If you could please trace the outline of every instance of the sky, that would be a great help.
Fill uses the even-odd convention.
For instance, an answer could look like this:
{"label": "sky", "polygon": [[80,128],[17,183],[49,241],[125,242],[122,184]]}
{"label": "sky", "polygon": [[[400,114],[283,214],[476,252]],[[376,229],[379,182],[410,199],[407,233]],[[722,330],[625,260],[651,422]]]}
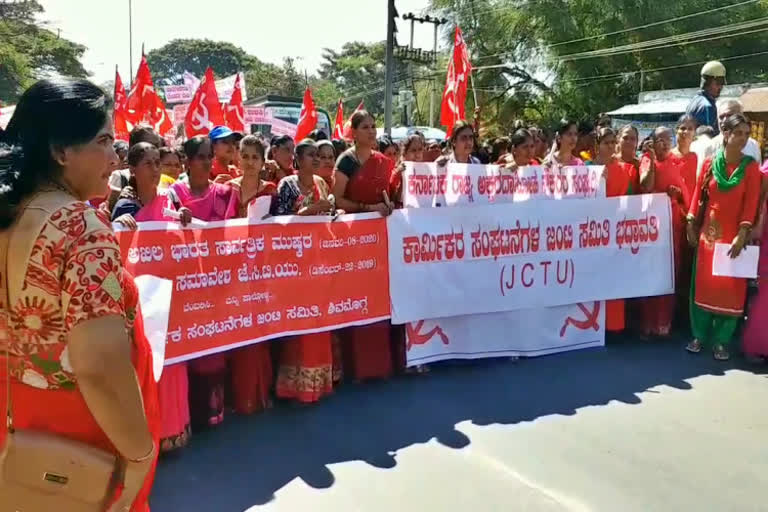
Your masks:
{"label": "sky", "polygon": [[[125,83],[129,74],[129,41],[128,4],[132,1],[133,55],[133,73],[140,62],[142,42],[147,53],[175,38],[204,38],[231,42],[263,61],[281,64],[284,57],[296,57],[296,67],[311,74],[319,67],[323,48],[340,49],[344,43],[351,41],[375,42],[386,39],[387,0],[289,0],[282,2],[270,0],[229,0],[224,2],[195,0],[38,0],[46,10],[42,18],[52,30],[61,30],[61,36],[88,47],[82,59],[85,68],[93,74],[92,80],[98,84],[114,79],[114,69],[117,64]],[[432,50],[433,26],[416,24],[414,46]],[[395,0],[400,15],[410,12],[427,14],[428,0]],[[410,32],[410,22],[399,20],[398,44],[407,44]]]}

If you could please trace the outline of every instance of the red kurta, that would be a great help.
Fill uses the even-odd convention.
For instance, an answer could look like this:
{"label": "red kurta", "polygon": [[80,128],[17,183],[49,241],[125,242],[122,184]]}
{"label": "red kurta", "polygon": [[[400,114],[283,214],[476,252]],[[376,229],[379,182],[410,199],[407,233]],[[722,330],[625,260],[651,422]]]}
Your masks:
{"label": "red kurta", "polygon": [[[631,163],[626,163],[615,160],[606,165],[605,173],[606,175],[606,197],[612,197],[629,195],[638,190],[639,186],[637,182],[638,175],[637,168]],[[626,305],[623,299],[606,301],[606,330],[614,332],[622,331],[625,327],[626,323]]]}
{"label": "red kurta", "polygon": [[[393,368],[389,320],[369,325],[351,328],[346,331],[344,357],[348,371],[344,370],[347,375],[352,375],[356,381],[371,378],[386,378],[392,374]],[[394,163],[381,153],[375,151],[348,181],[345,194],[347,199],[368,204],[383,203],[383,191],[390,192],[390,180]]]}
{"label": "red kurta", "polygon": [[[233,404],[236,411],[241,414],[251,414],[269,408],[271,404],[270,396],[274,374],[270,346],[270,342],[261,342],[233,351],[230,362],[232,384]],[[248,204],[260,197],[276,195],[276,186],[270,182],[262,182],[257,193],[249,198],[243,197],[241,188],[242,178],[236,178],[229,182],[238,197],[238,217],[247,217]]]}
{"label": "red kurta", "polygon": [[[676,281],[682,266],[681,259],[686,241],[685,234],[685,219],[687,212],[687,207],[690,203],[690,195],[688,189],[680,173],[682,162],[679,158],[670,155],[663,161],[656,160],[653,193],[669,193],[672,204],[672,222]],[[676,305],[676,294],[648,297],[641,300],[640,305],[640,323],[641,331],[647,335],[668,335],[671,329]],[[645,155],[641,161],[641,168],[650,165],[650,159]],[[682,195],[673,197],[670,192],[673,187],[679,189]]]}
{"label": "red kurta", "polygon": [[[696,173],[698,165],[698,158],[697,154],[693,152],[690,152],[683,156],[675,154],[671,156],[679,161],[679,172],[691,195],[695,187],[696,187],[697,179]],[[690,204],[686,206],[686,210],[689,208]]]}
{"label": "red kurta", "polygon": [[[756,217],[761,187],[761,176],[758,164],[754,161],[747,166],[743,179],[739,184],[727,191],[720,191],[713,175],[708,185],[709,197],[698,244],[694,303],[705,311],[730,316],[739,316],[743,313],[747,284],[746,279],[712,275],[715,242],[730,244],[737,235],[741,225],[752,225]],[[704,180],[713,161],[709,158],[704,162],[693,197],[689,214],[695,216]],[[738,165],[727,165],[727,172],[729,176],[737,169]]]}

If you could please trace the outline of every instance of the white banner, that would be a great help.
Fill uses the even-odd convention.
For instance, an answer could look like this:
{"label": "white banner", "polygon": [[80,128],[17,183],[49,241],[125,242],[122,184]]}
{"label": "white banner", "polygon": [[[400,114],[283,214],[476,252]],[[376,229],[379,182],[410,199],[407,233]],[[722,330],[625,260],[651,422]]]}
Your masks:
{"label": "white banner", "polygon": [[661,194],[581,201],[527,201],[522,203],[478,206],[472,208],[408,209],[395,211],[388,219],[390,278],[393,323],[400,324],[424,319],[574,304],[589,301],[672,294],[674,287],[669,198]]}
{"label": "white banner", "polygon": [[[164,91],[166,99],[166,103],[187,103],[191,101],[200,83],[196,77],[189,72],[185,72],[183,76],[184,84],[180,85],[164,86]],[[235,74],[216,81],[214,81],[220,102],[227,103],[230,101],[234,88],[234,84],[238,74]],[[244,103],[247,99],[247,93],[244,72],[238,73],[241,77],[242,97]]]}
{"label": "white banner", "polygon": [[449,359],[473,359],[491,357],[532,357],[572,350],[603,346],[605,331],[605,302],[596,301],[582,304],[545,308],[519,310],[499,313],[482,314],[426,320],[406,323],[407,365],[411,366]]}
{"label": "white banner", "polygon": [[416,163],[408,162],[403,175],[403,198],[405,207],[417,208],[526,201],[532,199],[555,199],[590,198],[604,196],[604,182],[602,178],[603,166],[549,168],[541,166],[520,167],[515,173],[495,165],[485,165],[449,164],[441,167],[434,163]]}

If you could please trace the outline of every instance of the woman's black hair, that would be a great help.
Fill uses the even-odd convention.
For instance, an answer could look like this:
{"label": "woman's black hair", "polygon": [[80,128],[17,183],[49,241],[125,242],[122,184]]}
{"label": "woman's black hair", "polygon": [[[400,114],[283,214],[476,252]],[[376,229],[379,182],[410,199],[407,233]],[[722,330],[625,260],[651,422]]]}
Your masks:
{"label": "woman's black hair", "polygon": [[169,155],[173,155],[178,157],[181,162],[181,158],[177,149],[172,148],[165,146],[160,148],[159,149],[159,154],[161,159]]}
{"label": "woman's black hair", "polygon": [[342,153],[348,149],[348,147],[347,143],[343,140],[339,139],[334,139],[331,141],[335,149],[335,152],[337,156],[342,154]]}
{"label": "woman's black hair", "polygon": [[562,136],[566,132],[572,127],[579,128],[579,124],[575,121],[567,118],[562,118],[556,126],[555,130],[556,136]]}
{"label": "woman's black hair", "polygon": [[314,140],[312,141],[318,142],[322,140],[328,140],[328,136],[325,132],[325,131],[320,129],[316,129],[312,131],[309,133],[308,138]]}
{"label": "woman's black hair", "polygon": [[324,147],[330,147],[333,153],[334,160],[337,158],[338,154],[336,151],[336,148],[333,142],[327,139],[317,141],[315,145],[319,152],[320,149]]}
{"label": "woman's black hair", "polygon": [[23,93],[16,107],[14,114],[0,140],[0,229],[5,229],[15,221],[19,204],[42,185],[57,179],[60,173],[59,166],[52,156],[52,149],[61,149],[90,142],[109,121],[111,101],[103,90],[87,80],[60,78],[38,81]]}
{"label": "woman's black hair", "polygon": [[354,112],[350,119],[351,127],[356,130],[365,119],[368,118],[374,119],[372,115],[366,110],[360,110]]}
{"label": "woman's black hair", "polygon": [[515,147],[520,145],[524,143],[528,138],[533,139],[532,133],[526,129],[522,128],[515,131],[509,139],[511,147]]}
{"label": "woman's black hair", "polygon": [[273,136],[270,143],[270,147],[279,147],[289,142],[292,143],[294,142],[293,138],[287,135],[282,135],[278,136]]}
{"label": "woman's black hair", "polygon": [[678,128],[684,124],[688,122],[692,122],[696,130],[697,127],[698,129],[698,121],[693,115],[689,114],[682,114],[679,118],[676,125],[676,128]]}
{"label": "woman's black hair", "polygon": [[610,136],[616,136],[617,132],[613,128],[606,126],[601,126],[597,128],[596,137],[596,143],[599,144],[606,138]]}
{"label": "woman's black hair", "polygon": [[315,141],[310,138],[304,138],[300,143],[296,145],[295,152],[297,163],[299,159],[303,157],[305,152],[311,148],[315,148]]}
{"label": "woman's black hair", "polygon": [[511,141],[509,137],[499,137],[493,141],[490,147],[490,162],[494,163],[498,161],[501,156],[502,152],[507,153],[510,149],[511,145]]}
{"label": "woman's black hair", "polygon": [[451,148],[455,147],[455,143],[459,133],[464,130],[468,128],[472,132],[474,137],[474,129],[471,124],[464,120],[460,120],[454,124],[452,132],[450,138],[448,139],[450,144]]}
{"label": "woman's black hair", "polygon": [[200,148],[205,142],[209,142],[209,137],[202,135],[198,135],[189,139],[183,143],[183,149],[186,156],[188,160],[194,159],[198,154]]}
{"label": "woman's black hair", "polygon": [[259,136],[251,134],[244,137],[240,142],[239,147],[241,151],[245,147],[251,147],[256,148],[257,153],[265,160],[266,149],[266,145],[263,138]]}
{"label": "woman's black hair", "polygon": [[409,151],[412,144],[418,140],[422,142],[424,149],[426,149],[426,142],[424,137],[421,132],[415,131],[415,132],[406,137],[406,138],[402,143],[401,153],[404,155]]}
{"label": "woman's black hair", "polygon": [[639,140],[639,132],[637,128],[632,124],[625,124],[617,131],[618,135],[628,130],[632,130],[635,134],[637,139]]}
{"label": "woman's black hair", "polygon": [[162,137],[150,127],[146,126],[136,126],[131,132],[129,136],[129,148],[141,142],[147,142],[159,148],[165,145]]}
{"label": "woman's black hair", "polygon": [[722,125],[722,131],[731,131],[741,124],[745,124],[749,125],[749,121],[745,115],[741,114],[735,114],[728,117]]}
{"label": "woman's black hair", "polygon": [[158,150],[155,146],[150,143],[146,142],[142,142],[133,146],[129,149],[127,157],[127,161],[128,165],[132,167],[140,164],[145,155],[149,152],[153,150]]}
{"label": "woman's black hair", "polygon": [[378,149],[379,152],[384,153],[389,147],[393,146],[397,146],[388,135],[383,135],[377,139]]}

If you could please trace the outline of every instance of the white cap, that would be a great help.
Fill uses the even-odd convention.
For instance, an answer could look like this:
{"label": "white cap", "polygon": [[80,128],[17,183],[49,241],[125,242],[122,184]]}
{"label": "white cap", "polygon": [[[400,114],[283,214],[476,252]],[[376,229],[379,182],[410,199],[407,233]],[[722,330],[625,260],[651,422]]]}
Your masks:
{"label": "white cap", "polygon": [[701,70],[701,76],[718,77],[725,78],[726,74],[726,68],[721,62],[717,61],[710,61],[703,66]]}

